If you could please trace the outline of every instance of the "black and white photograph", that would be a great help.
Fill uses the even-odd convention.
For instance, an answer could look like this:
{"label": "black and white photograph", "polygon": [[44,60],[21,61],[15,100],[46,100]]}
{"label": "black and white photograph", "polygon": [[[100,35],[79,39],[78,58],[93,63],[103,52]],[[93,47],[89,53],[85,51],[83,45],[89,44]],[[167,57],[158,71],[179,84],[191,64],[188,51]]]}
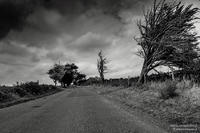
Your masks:
{"label": "black and white photograph", "polygon": [[0,133],[200,133],[200,0],[0,0]]}

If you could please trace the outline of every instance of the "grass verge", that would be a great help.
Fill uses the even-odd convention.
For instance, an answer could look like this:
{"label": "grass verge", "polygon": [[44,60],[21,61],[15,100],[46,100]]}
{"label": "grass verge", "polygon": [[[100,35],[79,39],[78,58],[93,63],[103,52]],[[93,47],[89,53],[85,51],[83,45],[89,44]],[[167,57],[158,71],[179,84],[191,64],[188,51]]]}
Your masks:
{"label": "grass verge", "polygon": [[144,85],[134,85],[128,88],[121,87],[103,86],[97,86],[93,87],[98,93],[103,95],[110,99],[114,100],[121,104],[126,108],[134,112],[139,112],[145,114],[162,122],[165,129],[170,130],[170,125],[191,125],[191,124],[195,125],[200,126],[200,86],[193,84],[189,81],[184,81],[173,83],[169,81],[164,82],[150,82]]}
{"label": "grass verge", "polygon": [[29,82],[16,86],[11,87],[1,86],[0,89],[0,108],[3,108],[11,106],[17,104],[25,102],[32,100],[34,100],[43,97],[48,96],[61,91],[64,89],[50,85],[40,85],[36,82]]}

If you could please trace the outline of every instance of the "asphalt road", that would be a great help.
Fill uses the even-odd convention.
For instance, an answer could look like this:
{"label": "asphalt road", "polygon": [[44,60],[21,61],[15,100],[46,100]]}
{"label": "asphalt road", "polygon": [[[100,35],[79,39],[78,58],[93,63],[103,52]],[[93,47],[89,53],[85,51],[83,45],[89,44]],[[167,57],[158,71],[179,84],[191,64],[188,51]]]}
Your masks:
{"label": "asphalt road", "polygon": [[53,95],[24,103],[16,105],[11,107],[0,109],[0,133],[163,133],[163,130],[155,126],[140,120],[137,116],[134,116],[124,111],[114,104],[103,97],[95,93],[86,87],[84,88],[77,88],[70,92],[66,90]]}

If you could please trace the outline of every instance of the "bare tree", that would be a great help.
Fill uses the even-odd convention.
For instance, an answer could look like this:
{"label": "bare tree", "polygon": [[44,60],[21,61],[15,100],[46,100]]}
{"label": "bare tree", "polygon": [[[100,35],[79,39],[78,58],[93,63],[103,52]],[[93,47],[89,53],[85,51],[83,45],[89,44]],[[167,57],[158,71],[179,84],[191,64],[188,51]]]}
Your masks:
{"label": "bare tree", "polygon": [[155,0],[152,8],[147,11],[144,15],[144,22],[140,21],[138,22],[138,26],[141,36],[140,38],[136,38],[136,40],[141,47],[137,54],[144,59],[143,65],[138,83],[142,83],[146,82],[146,78],[149,72],[159,66],[177,67],[181,69],[187,69],[193,60],[198,57],[198,49],[197,34],[192,30],[195,28],[194,24],[196,19],[195,14],[200,10],[197,8],[193,8],[192,5],[185,6],[180,2],[173,2],[169,3],[164,0],[157,2]]}
{"label": "bare tree", "polygon": [[107,73],[108,68],[106,67],[108,66],[106,66],[108,62],[106,57],[102,54],[102,52],[101,50],[98,54],[97,64],[97,68],[101,79],[104,84],[105,79],[104,78],[104,74]]}

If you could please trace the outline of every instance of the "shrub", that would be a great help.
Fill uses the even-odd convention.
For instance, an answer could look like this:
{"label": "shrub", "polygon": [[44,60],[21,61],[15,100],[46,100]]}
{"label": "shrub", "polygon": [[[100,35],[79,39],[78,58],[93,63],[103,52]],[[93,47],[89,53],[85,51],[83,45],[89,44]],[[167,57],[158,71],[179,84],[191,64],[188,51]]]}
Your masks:
{"label": "shrub", "polygon": [[14,93],[20,96],[21,97],[23,97],[29,94],[26,90],[20,87],[15,87],[14,89]]}
{"label": "shrub", "polygon": [[23,83],[19,85],[10,87],[6,86],[0,86],[0,103],[13,101],[14,100],[16,100],[22,97],[31,97],[45,94],[46,93],[57,91],[59,91],[60,90],[56,87],[52,85],[39,85],[39,83],[37,82],[25,82],[27,83]]}
{"label": "shrub", "polygon": [[167,99],[172,98],[176,96],[178,96],[177,91],[176,93],[177,88],[176,84],[178,83],[174,81],[165,81],[165,86],[164,84],[160,91],[160,98],[163,99]]}
{"label": "shrub", "polygon": [[16,90],[20,93],[21,93],[22,96],[26,94],[25,93],[31,94],[34,95],[40,95],[50,91],[53,89],[55,89],[57,88],[49,85],[39,85],[38,82],[28,82],[26,83],[22,84],[18,87],[22,89],[20,89]]}
{"label": "shrub", "polygon": [[4,102],[9,100],[13,98],[12,97],[10,94],[7,94],[2,91],[0,91],[0,102]]}
{"label": "shrub", "polygon": [[40,87],[38,83],[36,82],[26,82],[28,83],[21,84],[20,87],[21,88],[25,91],[33,95],[38,95],[40,91]]}

